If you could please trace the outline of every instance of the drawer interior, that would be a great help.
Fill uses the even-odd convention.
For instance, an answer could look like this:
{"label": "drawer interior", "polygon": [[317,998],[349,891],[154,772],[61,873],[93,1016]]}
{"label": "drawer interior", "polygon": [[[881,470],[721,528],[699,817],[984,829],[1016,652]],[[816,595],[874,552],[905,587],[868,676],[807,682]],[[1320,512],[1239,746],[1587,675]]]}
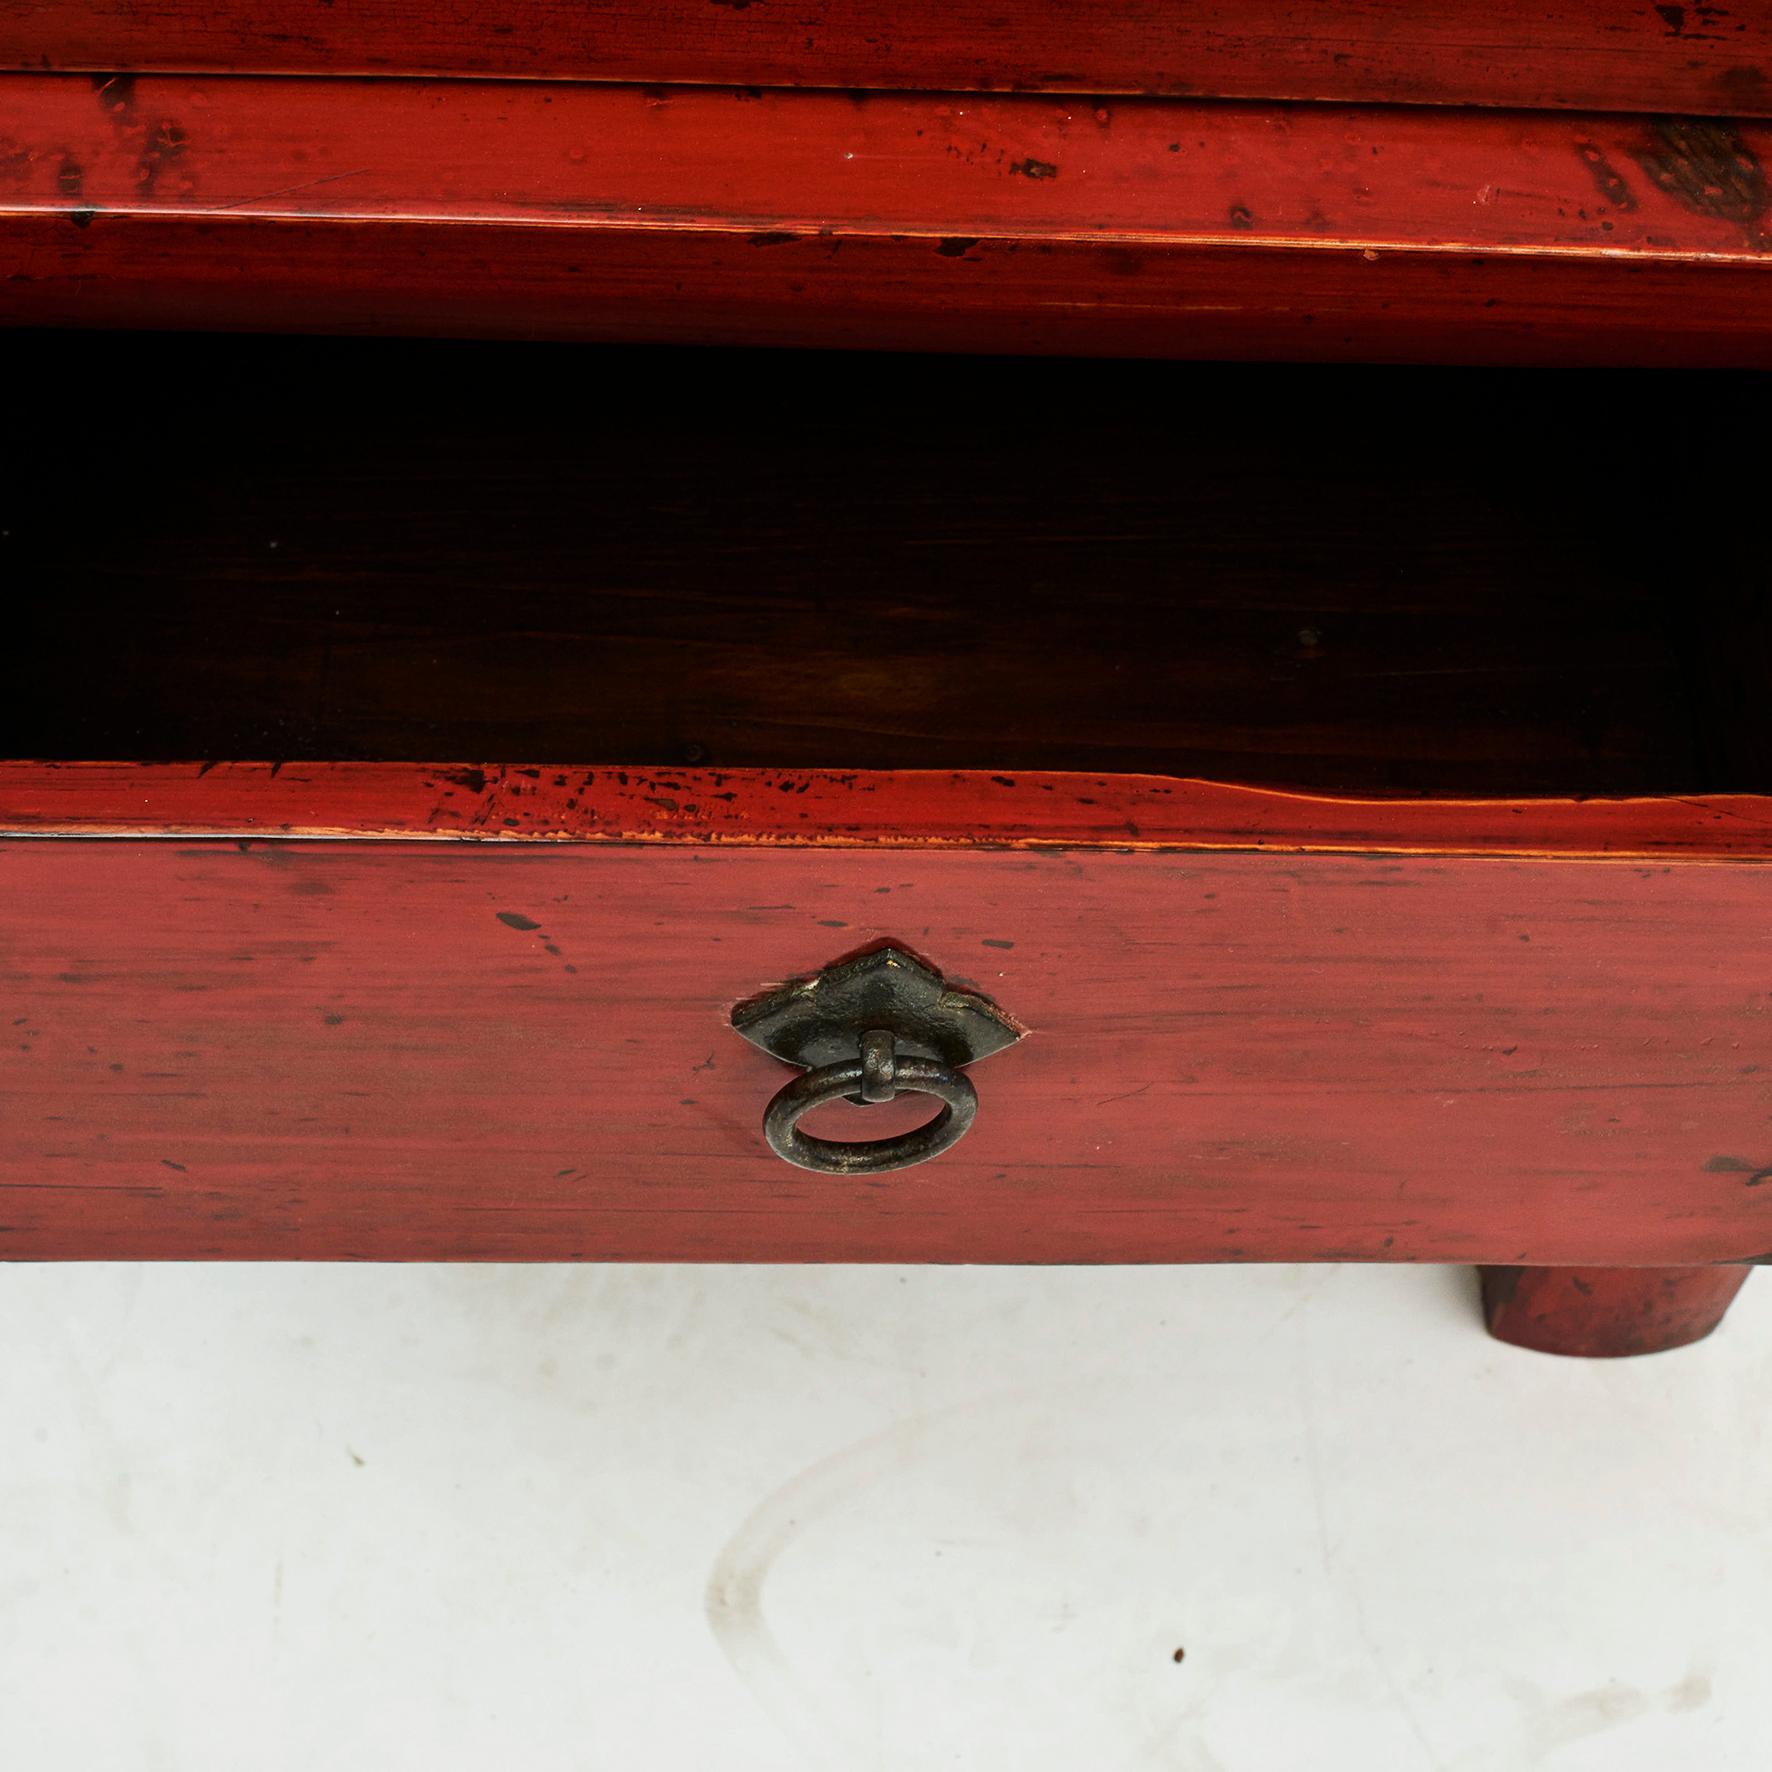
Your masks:
{"label": "drawer interior", "polygon": [[1711,373],[1300,368],[304,339],[50,335],[14,339],[53,395],[13,429],[0,489],[0,545],[13,663],[0,713],[0,753],[17,758],[548,761],[840,768],[1078,769],[1172,773],[1330,793],[1618,795],[1772,791],[1762,690],[1772,658],[1755,423],[1762,378]]}

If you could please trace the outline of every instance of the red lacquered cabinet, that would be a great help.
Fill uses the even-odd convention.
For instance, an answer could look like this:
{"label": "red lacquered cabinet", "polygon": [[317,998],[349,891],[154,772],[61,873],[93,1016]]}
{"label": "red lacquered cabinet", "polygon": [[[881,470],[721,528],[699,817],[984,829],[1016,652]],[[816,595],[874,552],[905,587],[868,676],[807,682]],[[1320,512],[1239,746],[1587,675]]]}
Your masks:
{"label": "red lacquered cabinet", "polygon": [[1470,54],[1470,8],[1142,6],[825,8],[788,34],[776,9],[593,7],[530,0],[463,23],[388,0],[344,16],[291,0],[279,8],[46,6],[1,24],[0,319],[26,329],[56,393],[14,438],[0,503],[14,670],[0,735],[0,1257],[1455,1262],[1482,1267],[1489,1327],[1522,1345],[1587,1355],[1650,1352],[1701,1337],[1772,1242],[1772,770],[1763,711],[1772,640],[1753,521],[1764,475],[1739,446],[1772,354],[1769,20],[1689,32],[1677,8],[1483,8],[1501,53]]}

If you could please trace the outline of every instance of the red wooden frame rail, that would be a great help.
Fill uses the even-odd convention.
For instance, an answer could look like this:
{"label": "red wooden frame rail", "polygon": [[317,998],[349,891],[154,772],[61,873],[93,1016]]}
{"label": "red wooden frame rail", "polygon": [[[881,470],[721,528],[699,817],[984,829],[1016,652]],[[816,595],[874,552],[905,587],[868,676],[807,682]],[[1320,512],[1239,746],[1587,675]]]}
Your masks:
{"label": "red wooden frame rail", "polygon": [[1451,856],[1483,854],[1588,861],[1763,862],[1772,858],[1772,796],[1502,801],[1340,799],[1167,777],[1038,772],[719,770],[393,763],[189,764],[0,762],[0,835],[101,837],[378,838],[509,843],[607,842],[913,848],[981,845]]}
{"label": "red wooden frame rail", "polygon": [[440,8],[419,0],[232,0],[61,0],[12,8],[0,26],[0,65],[38,69],[480,75],[647,82],[1123,92],[1170,95],[1762,114],[1772,105],[1772,10],[1758,0],[1722,7],[1615,0],[1023,0],[800,0],[800,4],[707,4],[705,0],[501,0],[496,8]]}
{"label": "red wooden frame rail", "polygon": [[154,78],[107,81],[40,75],[0,77],[0,320],[29,324],[152,325],[1111,352],[1484,361],[1772,363],[1772,124],[1531,114],[981,97],[437,82]]}

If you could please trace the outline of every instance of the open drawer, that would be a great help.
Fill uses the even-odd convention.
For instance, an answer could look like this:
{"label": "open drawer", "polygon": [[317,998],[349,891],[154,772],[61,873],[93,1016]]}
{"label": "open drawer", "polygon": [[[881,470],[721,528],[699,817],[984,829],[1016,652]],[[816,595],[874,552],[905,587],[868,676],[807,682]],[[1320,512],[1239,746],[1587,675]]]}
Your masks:
{"label": "open drawer", "polygon": [[[0,1254],[15,1256],[1061,1260],[1391,1259],[1614,1266],[1745,1262],[1772,1250],[1772,777],[1762,708],[1769,645],[1752,464],[1711,445],[1759,386],[1730,379],[1307,372],[200,341],[62,341],[62,394],[0,490],[15,660],[0,767]],[[964,1140],[914,1169],[825,1174],[781,1162],[759,1126],[788,1070],[733,1030],[733,1011],[772,987],[891,944],[993,1003],[1023,1036],[975,1068],[979,1115]],[[827,1137],[903,1133],[928,1109],[905,1097],[809,1117]]]}

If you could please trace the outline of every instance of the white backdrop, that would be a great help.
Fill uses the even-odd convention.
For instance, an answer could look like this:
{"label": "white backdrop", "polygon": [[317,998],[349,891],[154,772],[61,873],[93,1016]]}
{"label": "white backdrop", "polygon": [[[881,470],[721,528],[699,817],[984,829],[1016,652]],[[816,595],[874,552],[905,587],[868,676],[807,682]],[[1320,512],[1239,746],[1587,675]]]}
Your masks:
{"label": "white backdrop", "polygon": [[566,1772],[924,1772],[930,1768],[1207,1772],[1763,1772],[1772,1749],[1772,1277],[1759,1276],[1711,1343],[1647,1360],[1589,1364],[1524,1353],[1485,1339],[1467,1271],[1334,1268],[1100,1270],[9,1266],[0,1277],[0,1765],[12,1772]]}

